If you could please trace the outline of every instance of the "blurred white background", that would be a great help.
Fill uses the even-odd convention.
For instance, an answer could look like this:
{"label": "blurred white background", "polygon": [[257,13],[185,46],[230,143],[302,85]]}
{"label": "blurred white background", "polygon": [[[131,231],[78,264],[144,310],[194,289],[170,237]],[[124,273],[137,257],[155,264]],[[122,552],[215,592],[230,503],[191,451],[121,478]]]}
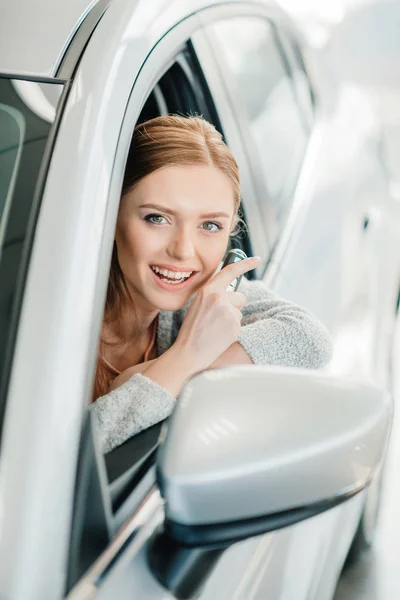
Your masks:
{"label": "blurred white background", "polygon": [[287,11],[295,15],[306,23],[313,22],[315,45],[321,46],[321,52],[330,55],[335,74],[347,83],[360,86],[379,105],[384,129],[386,158],[393,177],[397,195],[400,197],[398,186],[400,178],[400,0],[278,0],[279,4]]}

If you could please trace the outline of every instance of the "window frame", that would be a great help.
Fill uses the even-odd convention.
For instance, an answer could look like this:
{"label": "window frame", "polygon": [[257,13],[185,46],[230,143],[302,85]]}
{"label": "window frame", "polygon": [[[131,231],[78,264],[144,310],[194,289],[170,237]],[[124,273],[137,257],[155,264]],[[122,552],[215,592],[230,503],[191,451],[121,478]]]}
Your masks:
{"label": "window frame", "polygon": [[[98,531],[102,531],[103,547],[100,553],[105,549],[107,540],[111,541],[118,530],[134,513],[155,484],[155,463],[158,438],[162,423],[158,423],[129,439],[105,457],[98,448],[89,411],[88,421],[82,431],[75,489],[74,512],[71,527],[70,552],[69,550],[67,592],[71,591],[79,582],[88,565],[79,565],[75,555],[80,553],[80,535],[86,535],[86,542],[91,548],[91,541],[87,536],[87,529],[83,525],[92,508],[87,503],[96,501],[96,510],[103,522],[97,521]],[[214,106],[213,99],[196,58],[196,54],[189,37],[187,42],[180,45],[159,70],[157,79],[143,98],[135,123],[140,122],[142,113],[151,95],[156,91],[155,101],[160,112],[170,108],[163,94],[161,80],[170,74],[172,69],[177,65],[182,69],[195,99],[197,100],[199,112],[209,119],[220,129],[221,127],[218,114]],[[129,457],[136,454],[137,461],[114,477],[109,475],[112,470],[121,470],[121,465]],[[132,130],[129,111],[127,111],[122,127]],[[109,196],[117,194],[118,186],[110,190]],[[125,154],[120,143],[117,152]],[[178,89],[181,96],[184,90]]]}

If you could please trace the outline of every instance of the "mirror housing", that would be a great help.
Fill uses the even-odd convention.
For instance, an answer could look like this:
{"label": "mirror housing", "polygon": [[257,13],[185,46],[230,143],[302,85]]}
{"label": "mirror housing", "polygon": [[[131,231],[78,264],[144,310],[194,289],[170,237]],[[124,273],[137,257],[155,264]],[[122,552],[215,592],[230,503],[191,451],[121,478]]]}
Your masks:
{"label": "mirror housing", "polygon": [[[196,571],[197,580],[203,581],[212,566],[209,552],[225,548],[236,541],[294,524],[331,508],[364,489],[369,484],[382,462],[388,442],[392,417],[392,401],[389,393],[372,386],[342,379],[324,372],[280,367],[242,366],[205,372],[189,381],[182,392],[172,417],[163,426],[157,460],[157,479],[165,504],[165,520],[162,533],[155,539],[149,557],[151,566],[158,580],[180,597],[189,598],[194,590],[180,583],[191,580],[190,571]],[[178,577],[177,564],[181,567],[182,577]],[[172,564],[175,584],[170,580]]]}

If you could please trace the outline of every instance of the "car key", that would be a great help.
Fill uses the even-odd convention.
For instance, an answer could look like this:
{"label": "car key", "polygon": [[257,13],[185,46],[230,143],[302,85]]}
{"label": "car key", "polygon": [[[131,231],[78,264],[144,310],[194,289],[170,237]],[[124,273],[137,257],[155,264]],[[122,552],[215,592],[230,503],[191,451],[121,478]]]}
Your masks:
{"label": "car key", "polygon": [[[231,249],[227,254],[222,266],[221,270],[226,266],[230,264],[234,263],[247,258],[247,256],[243,250],[239,249]],[[241,280],[243,275],[240,275],[233,280],[228,287],[226,291],[237,291]]]}

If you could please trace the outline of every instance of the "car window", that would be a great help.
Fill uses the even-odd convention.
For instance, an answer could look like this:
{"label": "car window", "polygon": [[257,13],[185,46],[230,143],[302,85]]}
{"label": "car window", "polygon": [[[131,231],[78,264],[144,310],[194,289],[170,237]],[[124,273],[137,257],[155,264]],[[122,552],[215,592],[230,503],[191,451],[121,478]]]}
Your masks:
{"label": "car window", "polygon": [[45,173],[46,150],[51,142],[56,116],[56,108],[63,86],[59,84],[46,84],[0,77],[0,342],[0,428],[3,420],[8,382],[24,282]]}
{"label": "car window", "polygon": [[[130,438],[109,453],[100,457],[96,445],[96,433],[89,411],[88,421],[82,433],[76,488],[75,506],[71,534],[67,590],[71,589],[109,542],[110,532],[115,531],[142,501],[147,487],[153,485],[155,457],[162,423],[158,423]],[[140,123],[162,114],[201,114],[221,131],[220,123],[207,86],[201,75],[200,69],[190,42],[176,57],[175,61],[150,91],[136,122]],[[248,239],[244,235],[232,241],[232,246],[240,245],[250,252],[246,245]],[[97,516],[94,524],[93,515]]]}
{"label": "car window", "polygon": [[309,135],[309,118],[300,105],[304,100],[304,76],[299,69],[292,72],[277,35],[275,28],[266,18],[250,17],[234,17],[208,25],[208,30],[216,47],[216,53],[229,87],[233,103],[244,123],[244,135],[249,145],[254,168],[262,174],[264,186],[260,193],[261,207],[269,235],[273,232],[272,246],[279,234],[289,207],[294,187],[304,155]]}
{"label": "car window", "polygon": [[[209,91],[205,82],[201,77],[200,67],[197,61],[190,43],[188,43],[187,48],[178,55],[174,63],[156,84],[150,93],[142,109],[137,122],[138,123],[162,114],[201,114],[218,129],[222,132],[220,122]],[[135,465],[140,463],[143,458],[151,454],[155,448],[159,431],[161,424],[158,424],[128,440],[105,457],[106,467],[109,482],[118,490],[118,481],[122,476],[126,481],[128,471],[135,472]],[[230,243],[232,247],[243,247],[250,256],[249,246],[250,242],[245,232],[240,232],[237,237],[232,237]],[[244,212],[240,216],[245,217]]]}
{"label": "car window", "polygon": [[11,200],[23,146],[23,142],[25,131],[25,119],[22,112],[6,104],[0,103],[0,130],[2,133],[0,140],[0,232],[4,235],[4,229],[5,217],[4,213]]}

